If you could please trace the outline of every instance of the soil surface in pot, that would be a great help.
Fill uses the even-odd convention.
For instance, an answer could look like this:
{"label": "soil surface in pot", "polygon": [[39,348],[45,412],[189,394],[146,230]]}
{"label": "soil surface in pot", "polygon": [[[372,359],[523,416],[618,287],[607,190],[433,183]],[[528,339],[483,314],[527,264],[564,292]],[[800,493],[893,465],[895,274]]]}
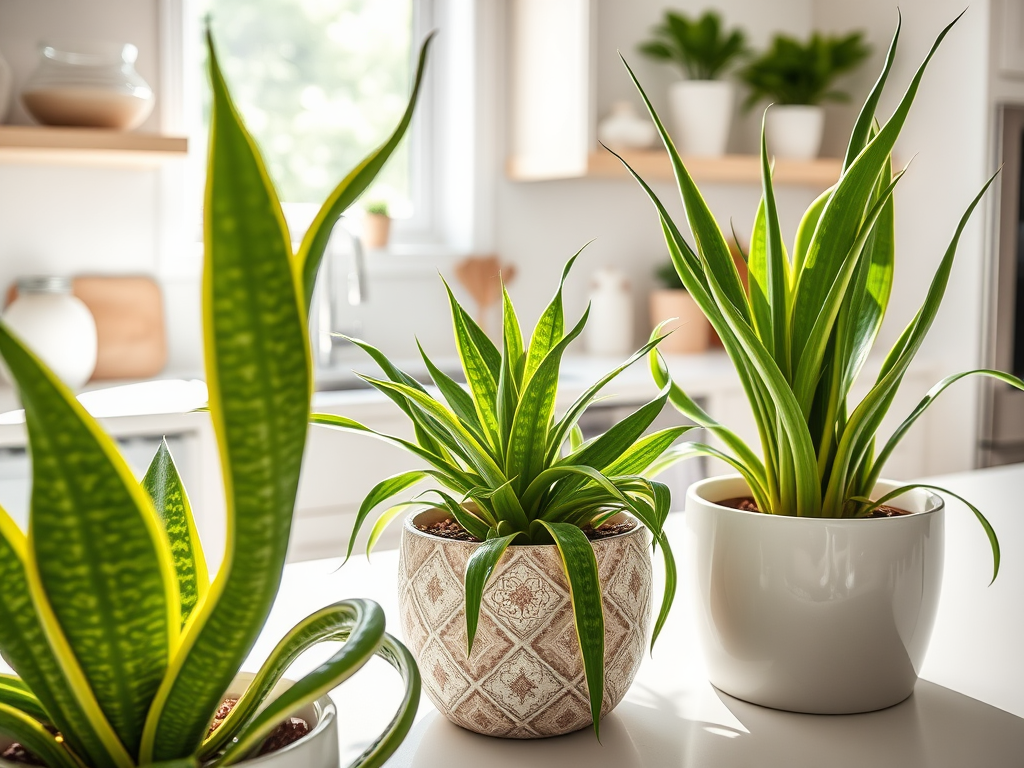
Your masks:
{"label": "soil surface in pot", "polygon": [[[732,508],[742,511],[755,512],[761,512],[755,500],[749,497],[737,497],[715,502],[721,506]],[[913,514],[908,511],[886,505],[882,505],[872,512],[867,518],[884,518],[902,516]]]}
{"label": "soil surface in pot", "polygon": [[[307,735],[311,730],[307,722],[302,718],[292,717],[282,723],[268,735],[257,756],[262,756],[283,748]],[[13,763],[34,766],[47,766],[44,762],[26,749],[19,743],[13,743],[0,755],[0,759]],[[207,737],[220,726],[237,703],[238,698],[230,697],[224,699],[208,730]]]}
{"label": "soil surface in pot", "polygon": [[[463,528],[454,520],[450,518],[445,519],[426,525],[416,525],[415,527],[422,532],[443,538],[471,542],[479,542],[479,540]],[[590,540],[596,540],[622,534],[631,531],[636,527],[637,523],[631,520],[617,523],[606,522],[596,529],[589,527],[581,529]]]}

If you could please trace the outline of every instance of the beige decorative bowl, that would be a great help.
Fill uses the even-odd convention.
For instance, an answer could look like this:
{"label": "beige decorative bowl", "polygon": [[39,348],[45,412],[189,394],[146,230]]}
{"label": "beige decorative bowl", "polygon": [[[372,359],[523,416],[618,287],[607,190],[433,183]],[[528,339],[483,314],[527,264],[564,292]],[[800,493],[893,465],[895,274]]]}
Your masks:
{"label": "beige decorative bowl", "polygon": [[[398,578],[401,619],[405,640],[420,665],[424,690],[437,708],[454,723],[481,734],[509,738],[536,738],[565,734],[591,725],[592,718],[567,583],[555,545],[513,546],[505,553],[484,591],[479,624],[471,658],[466,652],[464,573],[467,560],[479,544],[436,537],[415,528],[447,516],[446,511],[430,510],[407,517],[403,530]],[[631,684],[646,651],[651,614],[652,572],[649,531],[639,524],[629,532],[593,542],[599,568],[605,619],[605,686],[602,714],[610,712],[622,699]]]}

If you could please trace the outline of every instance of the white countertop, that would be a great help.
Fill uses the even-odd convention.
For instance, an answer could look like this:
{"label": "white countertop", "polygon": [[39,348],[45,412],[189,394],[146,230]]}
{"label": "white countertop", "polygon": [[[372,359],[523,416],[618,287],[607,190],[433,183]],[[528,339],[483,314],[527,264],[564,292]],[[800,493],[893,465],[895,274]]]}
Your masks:
{"label": "white countertop", "polygon": [[[674,609],[653,657],[646,659],[633,686],[620,706],[603,721],[600,745],[589,730],[554,739],[519,741],[494,739],[470,733],[446,721],[424,696],[413,732],[388,764],[393,768],[568,768],[666,768],[670,766],[788,768],[886,768],[1003,768],[1024,763],[1024,656],[1019,647],[1024,631],[1024,516],[1020,515],[1020,496],[1024,488],[1024,465],[941,477],[934,481],[969,498],[983,510],[999,533],[1003,550],[1003,569],[997,582],[989,588],[990,554],[983,532],[965,506],[950,500],[947,516],[947,556],[942,597],[931,647],[915,694],[905,702],[882,712],[849,716],[798,715],[758,707],[719,693],[707,681],[690,622],[682,515],[671,517],[669,528],[680,557],[682,583]],[[400,634],[395,607],[396,551],[376,553],[371,564],[358,557],[339,571],[337,560],[289,565],[274,612],[250,661],[262,659],[291,625],[319,607],[346,596],[372,597],[385,606],[391,633]],[[399,695],[397,676],[377,659],[334,694],[340,709],[342,754],[352,759],[389,720]],[[316,653],[299,664],[311,667]]]}

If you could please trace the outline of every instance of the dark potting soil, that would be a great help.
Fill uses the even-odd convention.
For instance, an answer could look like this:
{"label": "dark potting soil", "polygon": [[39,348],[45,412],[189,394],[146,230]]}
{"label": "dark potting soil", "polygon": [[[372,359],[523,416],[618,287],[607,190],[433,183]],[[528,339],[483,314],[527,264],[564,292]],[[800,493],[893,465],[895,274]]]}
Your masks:
{"label": "dark potting soil", "polygon": [[[445,519],[428,525],[416,525],[418,530],[432,535],[461,541],[478,542],[479,540],[463,528],[454,520],[450,518]],[[591,540],[601,539],[625,533],[635,528],[637,523],[631,520],[616,523],[607,522],[595,529],[588,527],[582,529],[585,534]]]}
{"label": "dark potting soil", "polygon": [[[259,751],[258,756],[265,755],[281,749],[298,740],[310,732],[310,728],[306,720],[296,717],[292,717],[282,723],[269,734]],[[207,737],[218,729],[239,700],[232,697],[224,699],[208,729]]]}
{"label": "dark potting soil", "polygon": [[[736,497],[717,502],[721,506],[737,509],[741,511],[760,512],[757,503],[753,498],[747,497]],[[908,511],[886,505],[882,505],[872,512],[867,518],[882,518],[902,516],[912,514]]]}
{"label": "dark potting soil", "polygon": [[18,743],[13,743],[5,750],[0,755],[0,760],[4,760],[13,763],[34,766],[46,766],[41,760]]}

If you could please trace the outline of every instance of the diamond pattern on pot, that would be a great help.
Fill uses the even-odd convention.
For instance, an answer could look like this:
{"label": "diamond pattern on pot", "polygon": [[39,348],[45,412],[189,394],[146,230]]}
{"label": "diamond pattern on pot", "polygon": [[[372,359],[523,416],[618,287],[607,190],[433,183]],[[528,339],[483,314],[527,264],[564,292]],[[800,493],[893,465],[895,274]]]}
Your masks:
{"label": "diamond pattern on pot", "polygon": [[[425,692],[443,714],[458,725],[479,733],[508,738],[532,738],[569,733],[592,723],[568,588],[555,546],[511,547],[502,559],[484,592],[472,657],[467,659],[464,602],[464,568],[477,544],[437,538],[406,527],[402,542],[399,599],[403,634],[420,665]],[[606,682],[602,711],[609,712],[626,693],[644,656],[650,620],[652,577],[648,532],[642,530],[595,542],[606,618],[605,652]]]}
{"label": "diamond pattern on pot", "polygon": [[452,707],[470,687],[470,682],[438,641],[432,639],[422,649],[419,656],[419,666],[424,687],[435,702],[444,707]]}
{"label": "diamond pattern on pot", "polygon": [[520,720],[525,720],[538,711],[564,690],[566,682],[553,672],[550,667],[540,662],[535,655],[524,649],[520,649],[501,663],[483,683],[482,687],[499,707]]}
{"label": "diamond pattern on pot", "polygon": [[510,627],[521,638],[527,638],[537,629],[549,621],[552,613],[567,599],[567,589],[560,584],[554,584],[527,558],[514,553],[511,564],[493,577],[484,595],[484,602],[489,610],[506,626]]}
{"label": "diamond pattern on pot", "polygon": [[412,582],[413,588],[412,596],[428,626],[439,627],[457,610],[462,607],[464,600],[464,590],[462,578],[454,574],[441,552],[437,551],[427,558],[418,571],[416,577]]}
{"label": "diamond pattern on pot", "polygon": [[439,638],[452,658],[458,660],[462,667],[475,679],[482,677],[515,648],[515,641],[506,631],[502,630],[486,612],[482,611],[480,616],[471,656],[467,657],[467,641],[465,611],[459,610],[439,633]]}

